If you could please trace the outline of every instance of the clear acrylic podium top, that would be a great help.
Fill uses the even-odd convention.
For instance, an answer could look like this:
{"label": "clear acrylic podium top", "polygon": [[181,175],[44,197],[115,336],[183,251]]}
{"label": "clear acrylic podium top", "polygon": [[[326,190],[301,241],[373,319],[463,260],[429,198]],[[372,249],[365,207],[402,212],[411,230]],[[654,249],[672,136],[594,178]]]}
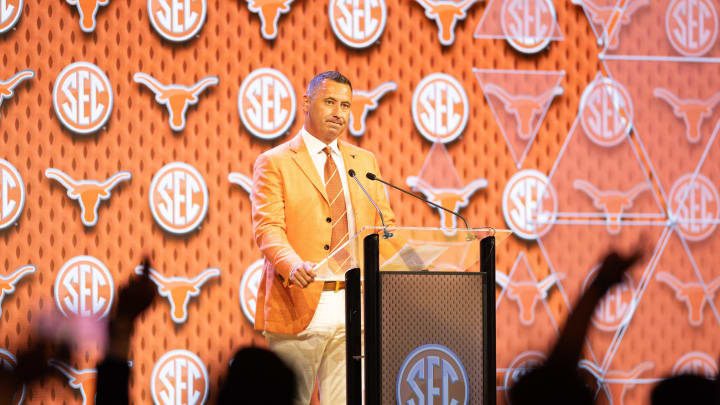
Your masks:
{"label": "clear acrylic podium top", "polygon": [[480,249],[480,241],[486,237],[494,236],[496,246],[510,236],[512,231],[486,227],[482,228],[460,229],[405,227],[388,228],[388,232],[393,235],[387,238],[383,227],[365,227],[330,254],[327,258],[316,265],[315,270],[317,272],[316,281],[345,281],[345,271],[355,268],[363,269],[363,242],[366,236],[373,234],[379,234],[379,262],[381,271],[449,271],[456,272],[479,271]]}

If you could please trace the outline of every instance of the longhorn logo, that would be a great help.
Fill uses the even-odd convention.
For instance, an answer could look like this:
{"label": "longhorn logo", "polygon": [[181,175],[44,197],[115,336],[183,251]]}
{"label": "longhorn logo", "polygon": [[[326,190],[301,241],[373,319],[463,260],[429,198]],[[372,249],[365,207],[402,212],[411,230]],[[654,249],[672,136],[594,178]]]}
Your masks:
{"label": "longhorn logo", "polygon": [[549,231],[556,218],[558,204],[555,192],[547,177],[538,171],[530,169],[518,172],[510,180],[504,189],[503,198],[503,212],[506,223],[520,238],[531,240],[536,239]]}
{"label": "longhorn logo", "polygon": [[74,315],[99,319],[107,316],[111,308],[114,295],[113,280],[106,266],[96,258],[89,256],[77,256],[67,261],[59,271],[54,284],[54,296],[57,306],[64,316]]}
{"label": "longhorn logo", "polygon": [[532,124],[537,117],[542,114],[543,110],[549,101],[556,96],[563,94],[564,90],[561,86],[554,86],[538,96],[511,94],[501,87],[495,84],[489,83],[483,87],[484,92],[500,99],[503,103],[506,111],[515,116],[517,123],[519,136],[523,139],[529,139],[533,131]]}
{"label": "longhorn logo", "polygon": [[161,357],[154,366],[151,378],[151,394],[155,404],[170,405],[188,405],[193,404],[200,405],[204,404],[208,396],[209,379],[207,370],[203,362],[193,353],[186,350],[172,350]]}
{"label": "longhorn logo", "polygon": [[56,180],[66,188],[68,197],[79,202],[82,212],[82,221],[84,225],[88,227],[96,225],[98,220],[98,211],[100,200],[108,200],[111,196],[110,192],[120,181],[131,180],[131,172],[123,171],[117,173],[101,183],[93,180],[85,180],[77,181],[58,169],[53,168],[49,168],[44,172],[47,178]]}
{"label": "longhorn logo", "polygon": [[14,94],[13,90],[17,86],[23,81],[34,77],[35,73],[31,70],[22,70],[6,81],[0,80],[0,105],[2,105],[3,99],[7,99],[11,98]]}
{"label": "longhorn logo", "polygon": [[264,260],[260,259],[252,263],[246,270],[242,277],[239,288],[239,296],[241,308],[244,314],[250,322],[252,324],[254,324],[256,311],[257,298],[257,294],[262,278]]}
{"label": "longhorn logo", "polygon": [[423,78],[414,91],[412,103],[412,114],[414,123],[421,135],[431,142],[449,143],[459,137],[464,130],[469,116],[469,101],[464,89],[456,79],[449,75],[442,73],[434,73]]}
{"label": "longhorn logo", "polygon": [[622,85],[608,78],[601,77],[592,82],[584,91],[580,103],[580,111],[582,128],[589,139],[600,146],[607,147],[615,146],[624,140],[632,127],[633,113],[633,106],[629,95]]}
{"label": "longhorn logo", "polygon": [[454,31],[457,21],[465,19],[467,15],[466,12],[477,0],[464,0],[459,3],[447,0],[415,0],[425,8],[425,16],[436,21],[439,30],[438,35],[441,44],[445,46],[453,45],[455,39],[455,35]]}
{"label": "longhorn logo", "polygon": [[[486,179],[477,179],[472,181],[461,189],[445,188],[435,188],[419,177],[413,176],[409,176],[406,181],[409,186],[423,194],[430,201],[453,211],[457,211],[461,208],[466,207],[469,203],[470,198],[477,190],[487,187],[488,183]],[[441,225],[444,229],[443,232],[450,235],[454,234],[454,230],[450,232],[446,231],[457,227],[457,216],[448,214],[445,210],[438,209],[441,219]]]}
{"label": "longhorn logo", "polygon": [[672,375],[675,376],[683,374],[690,374],[703,376],[707,378],[715,378],[718,373],[718,367],[715,361],[706,353],[694,351],[696,352],[690,352],[684,355],[677,361],[672,370]]}
{"label": "longhorn logo", "polygon": [[191,87],[179,85],[163,85],[149,75],[144,73],[139,72],[134,75],[134,81],[148,87],[155,95],[155,99],[158,103],[163,104],[167,107],[169,114],[169,122],[172,130],[176,131],[180,131],[184,129],[186,124],[186,112],[189,106],[197,104],[199,94],[208,87],[219,83],[219,79],[214,76],[209,76],[201,80]]}
{"label": "longhorn logo", "polygon": [[624,395],[638,383],[639,376],[643,373],[654,368],[654,363],[650,361],[646,361],[639,364],[631,370],[627,371],[610,370],[604,373],[602,369],[597,365],[587,360],[581,360],[578,367],[588,370],[601,384],[608,397],[609,405],[624,405]]}
{"label": "longhorn logo", "polygon": [[385,0],[330,0],[328,8],[328,14],[331,27],[336,37],[347,46],[353,48],[365,48],[374,44],[383,32],[387,19],[387,14]]}
{"label": "longhorn logo", "polygon": [[668,5],[665,18],[666,35],[674,49],[679,53],[686,56],[701,56],[708,52],[714,46],[720,26],[718,24],[718,14],[713,0],[672,0]]}
{"label": "longhorn logo", "polygon": [[165,231],[176,234],[184,234],[192,231],[197,228],[204,219],[207,213],[209,202],[208,190],[205,181],[195,168],[185,163],[179,162],[173,162],[166,165],[157,172],[153,178],[149,192],[149,199],[151,211],[155,220]]}
{"label": "longhorn logo", "polygon": [[240,186],[250,195],[252,191],[252,179],[244,174],[237,172],[233,172],[228,175],[228,181],[232,183]]}
{"label": "longhorn logo", "polygon": [[245,127],[255,136],[262,139],[269,140],[276,138],[284,134],[293,122],[296,112],[296,103],[295,92],[289,80],[279,71],[269,68],[261,68],[254,71],[242,82],[238,97],[238,107],[240,117]]}
{"label": "longhorn logo", "polygon": [[[195,277],[191,279],[183,277],[174,277],[166,278],[154,269],[150,269],[150,278],[158,287],[159,294],[169,300],[171,307],[171,317],[174,322],[178,324],[186,322],[188,317],[187,305],[191,297],[197,297],[200,293],[200,289],[211,277],[220,277],[220,270],[216,268],[208,268]],[[142,274],[142,266],[138,266],[135,270],[137,274]]]}
{"label": "longhorn logo", "polygon": [[2,302],[6,294],[10,294],[14,292],[16,288],[16,284],[23,278],[29,274],[35,273],[36,267],[32,265],[26,265],[19,268],[13,273],[6,277],[0,275],[0,315],[2,315]]}
{"label": "longhorn logo", "polygon": [[[17,360],[13,354],[8,351],[4,349],[0,349],[0,369],[4,369],[10,371],[14,370],[17,366]],[[25,385],[23,384],[21,389],[13,393],[13,395],[9,404],[12,405],[20,405],[23,403],[26,391]]]}
{"label": "longhorn logo", "polygon": [[207,0],[147,0],[148,9],[148,13],[151,24],[158,34],[169,41],[178,42],[186,41],[196,35],[202,27],[206,19],[207,7]]}
{"label": "longhorn logo", "polygon": [[572,0],[573,3],[583,6],[592,22],[599,25],[603,30],[602,39],[598,39],[599,45],[605,44],[610,49],[616,49],[619,43],[619,34],[621,26],[630,24],[632,16],[639,8],[646,6],[650,4],[649,0],[621,0],[621,3],[616,6],[614,1],[610,6],[600,6],[595,1],[589,0]]}
{"label": "longhorn logo", "polygon": [[80,391],[83,399],[83,405],[94,405],[95,401],[97,374],[97,369],[88,369],[78,370],[63,362],[54,359],[50,359],[48,364],[54,367],[67,377],[71,387]]}
{"label": "longhorn logo", "polygon": [[24,0],[0,0],[0,34],[5,32],[9,30],[16,24],[20,17],[22,13],[23,6]]}
{"label": "longhorn logo", "polygon": [[24,206],[25,198],[26,194],[24,184],[20,175],[14,166],[7,161],[0,158],[0,229],[8,227],[15,223],[21,212]]}
{"label": "longhorn logo", "polygon": [[707,99],[703,100],[693,99],[681,99],[667,89],[661,88],[655,88],[653,92],[654,96],[665,101],[673,107],[673,111],[676,117],[684,120],[686,128],[686,136],[689,142],[696,143],[701,140],[701,128],[703,120],[711,116],[715,107],[720,101],[720,92],[715,93]]}
{"label": "longhorn logo", "polygon": [[503,0],[500,20],[503,34],[510,45],[519,52],[527,54],[537,53],[546,47],[552,39],[557,22],[556,12],[552,0]]}
{"label": "longhorn logo", "polygon": [[109,0],[66,0],[68,4],[77,7],[80,18],[80,22],[81,30],[85,32],[93,32],[96,27],[96,16],[100,7],[109,4]]}
{"label": "longhorn logo", "polygon": [[263,37],[268,40],[272,40],[277,37],[278,25],[278,21],[281,13],[288,13],[290,10],[290,5],[294,0],[247,0],[249,9],[250,11],[258,14],[261,20],[261,32]]}
{"label": "longhorn logo", "polygon": [[607,231],[611,234],[618,234],[621,229],[621,222],[624,210],[632,208],[634,199],[642,192],[648,190],[650,187],[648,183],[641,183],[636,185],[626,192],[615,191],[613,190],[600,191],[593,185],[586,180],[578,179],[573,182],[574,188],[584,192],[593,199],[593,204],[596,208],[605,211]]}
{"label": "longhorn logo", "polygon": [[64,126],[69,130],[79,134],[88,134],[97,130],[105,124],[109,118],[112,109],[113,101],[112,87],[105,73],[93,64],[85,62],[76,62],[64,68],[58,76],[55,82],[53,92],[53,103],[56,114]]}
{"label": "longhorn logo", "polygon": [[714,184],[706,177],[698,173],[697,175],[687,174],[680,177],[675,183],[670,191],[669,202],[670,219],[677,222],[677,228],[686,239],[693,241],[704,240],[713,233],[717,225],[717,221],[720,217],[720,196]]}
{"label": "longhorn logo", "polygon": [[368,112],[377,109],[379,100],[387,93],[397,89],[397,83],[390,81],[382,84],[376,88],[370,91],[353,90],[353,97],[351,110],[349,130],[352,135],[356,136],[360,136],[364,134],[366,129],[365,122]]}
{"label": "longhorn logo", "polygon": [[657,280],[666,284],[675,291],[675,298],[686,303],[689,313],[689,321],[692,326],[701,326],[703,319],[703,311],[707,300],[713,300],[716,293],[720,286],[720,277],[716,278],[706,286],[709,296],[706,294],[705,289],[701,283],[697,282],[693,282],[683,283],[673,275],[667,272],[659,272],[657,276]]}
{"label": "longhorn logo", "polygon": [[512,281],[509,276],[500,271],[496,271],[496,283],[502,287],[509,298],[517,303],[520,313],[520,320],[523,325],[528,326],[534,324],[535,310],[538,301],[546,299],[550,289],[560,281],[563,277],[555,274],[551,274],[539,282],[529,281]]}

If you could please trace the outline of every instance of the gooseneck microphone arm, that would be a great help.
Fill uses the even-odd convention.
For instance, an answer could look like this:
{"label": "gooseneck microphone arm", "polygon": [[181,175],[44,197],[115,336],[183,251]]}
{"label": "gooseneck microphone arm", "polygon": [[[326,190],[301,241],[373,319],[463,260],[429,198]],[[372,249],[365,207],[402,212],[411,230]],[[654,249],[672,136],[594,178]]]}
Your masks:
{"label": "gooseneck microphone arm", "polygon": [[353,169],[349,169],[348,173],[357,183],[361,189],[365,194],[368,198],[380,216],[381,222],[383,226],[383,239],[388,239],[394,235],[388,231],[385,223],[383,215],[381,211],[369,194],[356,177],[356,173]]}
{"label": "gooseneck microphone arm", "polygon": [[463,221],[465,225],[467,230],[470,231],[469,225],[465,218],[458,213],[450,210],[417,195],[383,180],[378,177],[373,173],[367,172],[366,177],[371,180],[378,181],[388,186],[411,196],[415,198],[419,199],[432,206],[445,211],[459,218]]}

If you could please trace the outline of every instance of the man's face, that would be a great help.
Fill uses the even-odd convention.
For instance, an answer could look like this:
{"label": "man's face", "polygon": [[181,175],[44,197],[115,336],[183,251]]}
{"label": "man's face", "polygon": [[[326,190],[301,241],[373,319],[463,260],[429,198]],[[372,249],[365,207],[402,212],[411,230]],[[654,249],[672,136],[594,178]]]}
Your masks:
{"label": "man's face", "polygon": [[320,85],[315,88],[313,94],[307,94],[304,96],[305,128],[310,134],[327,144],[330,143],[343,133],[348,124],[351,109],[352,93],[348,85],[326,79]]}

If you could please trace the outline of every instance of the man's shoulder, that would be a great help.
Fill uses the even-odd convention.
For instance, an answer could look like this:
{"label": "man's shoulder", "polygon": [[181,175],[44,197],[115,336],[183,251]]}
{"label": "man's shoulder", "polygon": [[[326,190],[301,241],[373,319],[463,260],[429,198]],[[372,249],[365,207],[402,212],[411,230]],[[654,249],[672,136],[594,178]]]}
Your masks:
{"label": "man's shoulder", "polygon": [[351,144],[346,141],[341,141],[341,147],[347,151],[347,153],[361,157],[371,159],[375,159],[374,153],[368,150],[362,148],[356,145]]}
{"label": "man's shoulder", "polygon": [[258,156],[258,159],[271,159],[273,160],[289,156],[292,148],[293,143],[297,140],[294,138],[265,151]]}

